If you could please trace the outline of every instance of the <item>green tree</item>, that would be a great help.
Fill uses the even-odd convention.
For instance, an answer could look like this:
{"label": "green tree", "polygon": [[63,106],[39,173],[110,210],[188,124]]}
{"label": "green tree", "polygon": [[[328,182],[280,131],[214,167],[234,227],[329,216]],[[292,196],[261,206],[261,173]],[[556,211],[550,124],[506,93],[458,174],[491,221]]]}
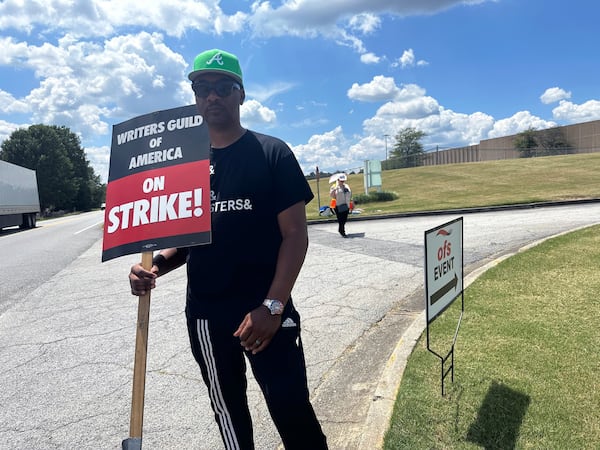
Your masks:
{"label": "green tree", "polygon": [[1,144],[0,151],[0,159],[31,169],[36,170],[41,210],[88,210],[99,205],[102,200],[105,187],[100,183],[100,179],[95,175],[86,158],[78,136],[65,127],[51,126],[39,124],[25,129],[19,129],[12,133],[10,137]]}
{"label": "green tree", "polygon": [[100,175],[96,175],[92,167],[88,167],[88,183],[91,194],[91,199],[92,207],[97,207],[105,201],[106,195],[106,184],[103,184],[101,181]]}
{"label": "green tree", "polygon": [[92,198],[93,187],[89,182],[93,173],[93,168],[91,173],[89,163],[81,146],[79,137],[66,128],[62,127],[55,130],[64,146],[67,156],[73,167],[73,181],[76,187],[76,193],[71,203],[66,209],[89,210],[93,207]]}
{"label": "green tree", "polygon": [[555,127],[543,130],[542,130],[537,133],[537,138],[540,149],[542,155],[548,155],[569,154],[570,146],[560,128]]}
{"label": "green tree", "polygon": [[536,152],[539,146],[538,141],[536,135],[536,129],[531,127],[526,130],[517,134],[517,135],[513,142],[514,146],[520,153],[521,157],[528,158],[536,156]]}
{"label": "green tree", "polygon": [[409,127],[400,131],[395,137],[396,142],[391,152],[391,158],[400,159],[400,163],[399,167],[416,167],[422,165],[424,152],[422,144],[420,142],[421,139],[426,136],[426,133],[411,127]]}

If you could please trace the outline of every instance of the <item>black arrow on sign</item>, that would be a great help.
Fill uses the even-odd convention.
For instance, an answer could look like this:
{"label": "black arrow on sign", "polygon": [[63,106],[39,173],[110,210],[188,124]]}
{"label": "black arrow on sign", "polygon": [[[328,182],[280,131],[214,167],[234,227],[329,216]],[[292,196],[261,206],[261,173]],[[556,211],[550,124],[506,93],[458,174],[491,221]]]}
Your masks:
{"label": "black arrow on sign", "polygon": [[442,298],[444,295],[452,289],[456,289],[457,283],[458,283],[458,279],[456,274],[455,272],[454,276],[455,277],[443,286],[437,291],[433,293],[430,297],[430,304],[432,305]]}

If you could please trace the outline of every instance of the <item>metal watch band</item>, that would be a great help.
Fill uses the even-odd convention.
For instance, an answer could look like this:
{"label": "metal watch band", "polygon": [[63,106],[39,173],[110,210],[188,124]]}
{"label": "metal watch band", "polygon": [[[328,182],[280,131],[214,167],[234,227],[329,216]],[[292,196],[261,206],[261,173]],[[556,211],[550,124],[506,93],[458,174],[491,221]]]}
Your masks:
{"label": "metal watch band", "polygon": [[283,312],[284,306],[282,302],[278,300],[274,299],[265,299],[262,304],[268,308],[272,316],[273,315],[281,315]]}

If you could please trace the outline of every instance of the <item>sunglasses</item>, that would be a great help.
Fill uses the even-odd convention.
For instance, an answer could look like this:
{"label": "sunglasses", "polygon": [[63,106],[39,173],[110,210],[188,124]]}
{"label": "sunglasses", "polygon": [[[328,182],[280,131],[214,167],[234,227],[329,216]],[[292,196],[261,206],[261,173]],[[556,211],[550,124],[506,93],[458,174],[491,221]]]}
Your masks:
{"label": "sunglasses", "polygon": [[205,81],[199,81],[192,83],[192,88],[196,96],[200,98],[207,98],[213,89],[218,96],[223,98],[228,96],[232,93],[234,89],[240,90],[241,86],[237,82],[228,80],[219,80],[218,82],[212,83]]}

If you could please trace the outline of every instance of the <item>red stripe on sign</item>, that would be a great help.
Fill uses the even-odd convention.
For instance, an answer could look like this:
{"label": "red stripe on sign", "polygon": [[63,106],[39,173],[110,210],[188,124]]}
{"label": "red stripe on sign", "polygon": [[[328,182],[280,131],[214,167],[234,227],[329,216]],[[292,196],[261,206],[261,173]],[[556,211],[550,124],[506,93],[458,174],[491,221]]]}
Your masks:
{"label": "red stripe on sign", "polygon": [[205,232],[210,231],[210,189],[209,160],[201,160],[142,172],[112,181],[107,185],[103,250],[140,241]]}

